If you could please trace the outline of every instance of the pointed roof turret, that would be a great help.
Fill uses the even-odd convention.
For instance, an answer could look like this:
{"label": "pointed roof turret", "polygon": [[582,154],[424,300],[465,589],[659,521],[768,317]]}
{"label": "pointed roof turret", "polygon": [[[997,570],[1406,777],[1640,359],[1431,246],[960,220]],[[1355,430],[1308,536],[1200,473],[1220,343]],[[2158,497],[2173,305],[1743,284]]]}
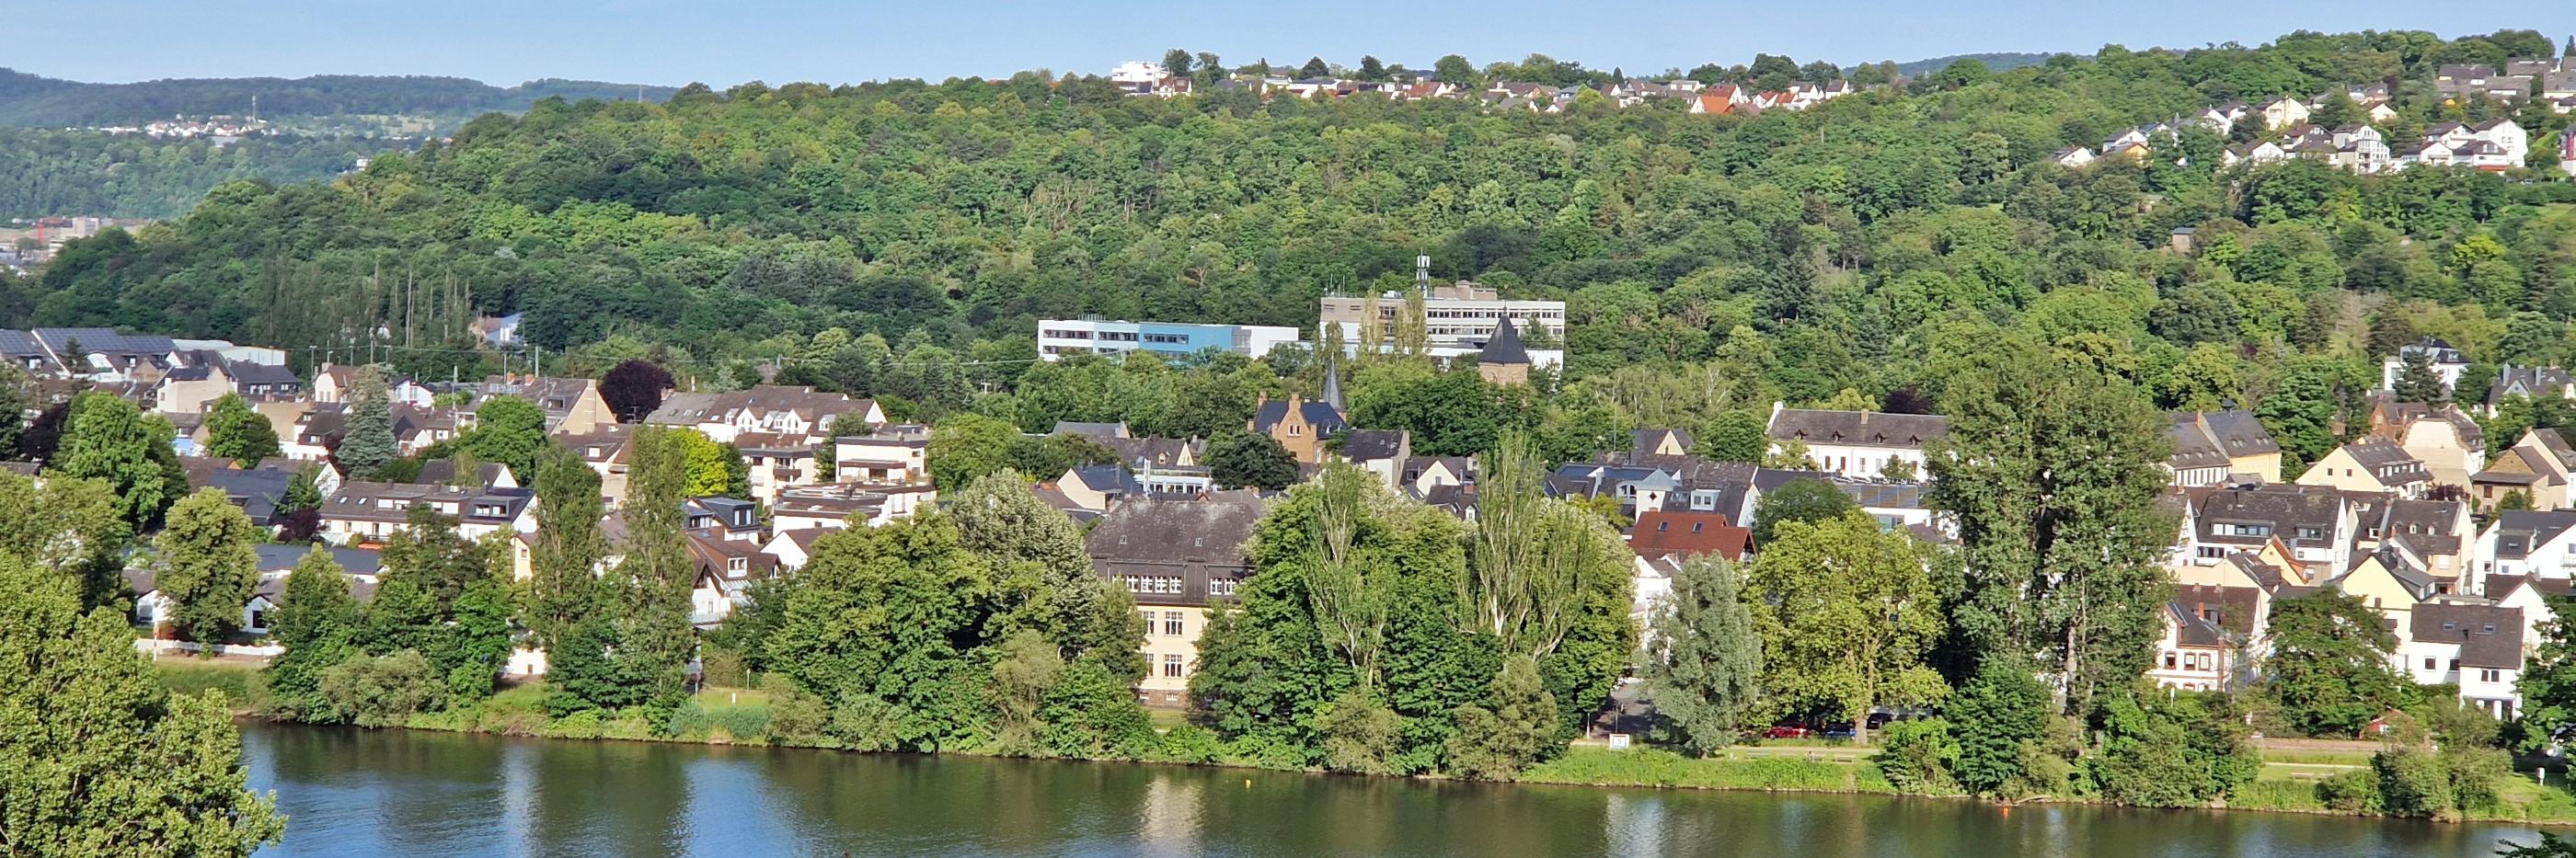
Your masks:
{"label": "pointed roof turret", "polygon": [[1513,319],[1505,318],[1498,322],[1494,336],[1486,343],[1479,356],[1479,363],[1486,365],[1526,365],[1531,362],[1527,350],[1523,345],[1518,330],[1518,325]]}
{"label": "pointed roof turret", "polygon": [[1322,396],[1323,401],[1338,410],[1345,408],[1339,376],[1337,354],[1327,354],[1326,359],[1327,367]]}

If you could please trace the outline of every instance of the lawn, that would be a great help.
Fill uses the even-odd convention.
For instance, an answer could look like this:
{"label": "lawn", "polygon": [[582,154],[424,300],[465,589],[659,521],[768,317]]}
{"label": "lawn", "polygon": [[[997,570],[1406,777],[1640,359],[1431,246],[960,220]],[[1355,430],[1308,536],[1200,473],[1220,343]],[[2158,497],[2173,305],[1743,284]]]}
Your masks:
{"label": "lawn", "polygon": [[211,659],[173,658],[155,660],[151,666],[152,674],[165,687],[178,693],[195,693],[211,689],[222,690],[231,706],[238,710],[247,706],[252,700],[252,683],[257,679],[258,669],[255,665]]}

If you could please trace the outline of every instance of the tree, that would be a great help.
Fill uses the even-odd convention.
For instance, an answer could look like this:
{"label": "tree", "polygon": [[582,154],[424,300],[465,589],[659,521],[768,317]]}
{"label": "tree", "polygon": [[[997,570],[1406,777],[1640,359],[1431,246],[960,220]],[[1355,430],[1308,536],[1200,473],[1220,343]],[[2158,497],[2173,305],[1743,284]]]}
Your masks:
{"label": "tree", "polygon": [[185,497],[171,508],[166,526],[154,541],[159,559],[154,586],[170,601],[172,619],[184,638],[205,644],[219,643],[241,625],[242,615],[258,583],[258,559],[254,547],[264,536],[240,509],[231,504],[222,490],[210,488]]}
{"label": "tree", "polygon": [[1059,658],[1096,660],[1130,684],[1142,678],[1146,669],[1141,652],[1145,630],[1128,592],[1094,570],[1081,529],[1060,511],[1039,500],[1016,472],[1003,471],[980,478],[955,495],[949,510],[964,548],[991,562],[996,583],[993,638],[1021,629],[1035,631],[1057,646]]}
{"label": "tree", "polygon": [[1358,71],[1359,79],[1366,81],[1383,81],[1387,79],[1388,75],[1387,69],[1379,59],[1372,55],[1362,57]]}
{"label": "tree", "polygon": [[250,793],[237,730],[221,693],[172,694],[158,684],[119,612],[104,607],[82,616],[72,580],[0,553],[0,617],[0,722],[14,725],[0,746],[0,851],[32,855],[100,855],[168,851],[203,856],[245,856],[281,838],[285,821],[275,813],[274,797]]}
{"label": "tree", "polygon": [[205,424],[208,435],[207,453],[215,457],[233,459],[241,468],[255,467],[262,459],[281,455],[280,441],[270,420],[256,411],[238,395],[227,393],[215,401],[206,414]]}
{"label": "tree", "polygon": [[1451,54],[1442,56],[1434,64],[1433,74],[1437,80],[1465,87],[1474,87],[1480,82],[1475,66],[1463,56]]}
{"label": "tree", "polygon": [[2283,721],[2306,736],[2354,736],[2372,719],[2401,701],[2405,680],[2388,665],[2395,638],[2384,628],[2382,616],[2356,596],[2327,591],[2273,602],[2269,629],[2274,647],[2264,666],[2264,692],[2278,704]]}
{"label": "tree", "polygon": [[1762,495],[1756,503],[1750,528],[1757,545],[1766,544],[1775,537],[1783,524],[1791,522],[1816,522],[1829,520],[1860,512],[1861,508],[1851,495],[1823,479],[1799,478],[1793,479]]}
{"label": "tree", "polygon": [[1569,729],[1605,698],[1611,684],[1636,652],[1636,629],[1629,616],[1633,554],[1599,516],[1564,499],[1545,497],[1541,485],[1543,470],[1524,434],[1507,433],[1486,459],[1479,485],[1466,591],[1476,631],[1499,640],[1505,652],[1536,656],[1560,711],[1561,724]]}
{"label": "tree", "polygon": [[2535,752],[2576,738],[2576,620],[2570,620],[2570,611],[2576,611],[2576,601],[2549,596],[2550,618],[2538,624],[2539,641],[2515,684],[2523,699],[2522,716],[2525,737],[2523,751]]}
{"label": "tree", "polygon": [[15,456],[20,449],[22,436],[27,428],[25,414],[35,404],[29,393],[31,379],[22,371],[14,367],[0,367],[0,456]]}
{"label": "tree", "polygon": [[1642,672],[1648,694],[1659,717],[1667,721],[1686,747],[1703,754],[1732,743],[1763,685],[1761,639],[1741,596],[1738,575],[1733,562],[1702,554],[1685,560],[1672,582],[1672,593],[1653,607]]}
{"label": "tree", "polygon": [[286,649],[264,669],[270,701],[278,713],[293,718],[319,718],[327,712],[327,703],[319,696],[319,673],[358,653],[353,641],[361,619],[360,607],[351,596],[345,570],[324,547],[316,546],[303,557],[287,578],[281,602],[270,621],[274,638]]}
{"label": "tree", "polygon": [[1852,724],[1861,741],[1867,740],[1867,715],[1878,706],[1926,705],[1940,701],[1948,689],[1924,659],[1946,628],[1926,549],[1903,532],[1884,532],[1866,515],[1850,514],[1823,522],[1787,522],[1753,565],[1746,600],[1764,642],[1766,694],[1790,710],[1818,710]]}
{"label": "tree", "polygon": [[1691,452],[1718,461],[1743,462],[1760,462],[1768,451],[1770,443],[1767,433],[1767,422],[1764,414],[1746,409],[1734,409],[1719,414],[1698,439],[1698,449]]}
{"label": "tree", "polygon": [[476,460],[506,465],[521,481],[532,481],[536,474],[536,461],[540,452],[547,447],[546,414],[535,403],[513,396],[496,396],[487,400],[475,410],[475,426],[461,438],[459,446]]}
{"label": "tree", "polygon": [[629,534],[622,559],[598,585],[594,622],[577,623],[569,633],[559,633],[563,648],[572,651],[577,675],[548,704],[559,712],[592,706],[607,708],[641,704],[666,707],[676,704],[685,692],[684,668],[692,649],[690,591],[697,577],[682,532],[682,514],[695,478],[690,449],[705,438],[693,430],[639,427],[630,443],[630,481],[625,516]]}
{"label": "tree", "polygon": [[422,588],[443,616],[471,583],[488,576],[488,559],[481,545],[460,535],[458,518],[442,514],[428,504],[417,504],[406,510],[406,524],[388,538],[380,553],[385,577],[398,576]]}
{"label": "tree", "polygon": [[[951,488],[961,487],[984,475],[1011,468],[1011,446],[1019,436],[1018,430],[1008,421],[980,414],[955,414],[934,427],[926,452],[927,467],[936,485]],[[1054,474],[1040,474],[1044,479]]]}
{"label": "tree", "polygon": [[1331,73],[1327,64],[1318,57],[1312,57],[1300,68],[1299,77],[1305,79],[1329,77]]}
{"label": "tree", "polygon": [[1983,653],[2007,652],[2050,667],[2071,711],[2088,711],[2097,693],[2122,691],[2145,670],[2169,587],[2161,564],[2175,527],[2155,504],[2166,487],[2169,421],[2124,381],[2081,363],[2066,362],[2017,337],[1974,353],[1947,375],[1950,435],[1931,444],[1926,460],[1934,478],[1929,504],[1957,515],[1968,589],[1952,613],[1965,638]]}
{"label": "tree", "polygon": [[2405,353],[2401,358],[2400,366],[2391,389],[2397,402],[2420,402],[2436,405],[2449,401],[2450,391],[2432,367],[2428,355],[2420,350]]}
{"label": "tree", "polygon": [[1280,491],[1298,480],[1298,469],[1294,457],[1275,439],[1267,435],[1247,432],[1236,432],[1218,436],[1208,443],[1205,461],[1213,481],[1223,489],[1254,488]]}
{"label": "tree", "polygon": [[621,362],[600,378],[599,389],[603,400],[622,424],[640,422],[660,406],[666,392],[674,387],[674,380],[669,371],[650,361],[635,357]]}
{"label": "tree", "polygon": [[1165,53],[1162,62],[1163,73],[1167,76],[1185,78],[1191,75],[1195,58],[1191,52],[1182,48],[1172,48]]}
{"label": "tree", "polygon": [[40,489],[32,479],[0,471],[0,553],[10,554],[78,579],[83,606],[94,609],[127,596],[124,579],[125,551],[132,539],[132,528],[122,515],[115,490],[106,480],[48,476]]}
{"label": "tree", "polygon": [[1554,732],[1557,703],[1540,682],[1536,660],[1524,653],[1506,657],[1484,704],[1460,706],[1456,713],[1458,732],[1449,742],[1448,754],[1452,771],[1464,777],[1482,780],[1510,780],[1548,751]]}
{"label": "tree", "polygon": [[599,525],[605,513],[599,475],[577,456],[558,448],[541,455],[535,481],[537,529],[530,545],[530,577],[527,582],[523,622],[542,643],[563,635],[597,608],[598,564],[607,550]]}
{"label": "tree", "polygon": [[360,367],[354,374],[347,400],[347,415],[342,439],[332,452],[333,459],[348,479],[372,479],[398,456],[398,447],[393,432],[391,407],[384,370],[376,366]]}
{"label": "tree", "polygon": [[136,531],[149,531],[159,524],[164,511],[184,493],[188,484],[171,445],[176,430],[163,418],[145,414],[132,403],[103,392],[84,392],[74,397],[54,470],[61,476],[102,479],[115,489],[119,512]]}
{"label": "tree", "polygon": [[2049,693],[2027,665],[2001,655],[1985,659],[1972,679],[1945,702],[1943,712],[1959,750],[1951,769],[1960,784],[1972,792],[2017,797],[2007,792],[2008,786],[2025,780],[2025,761],[2046,733],[2050,711]]}
{"label": "tree", "polygon": [[818,540],[788,597],[786,616],[768,641],[772,661],[800,688],[823,698],[834,712],[831,733],[847,746],[863,750],[936,750],[963,737],[979,712],[964,705],[982,695],[967,691],[988,672],[965,651],[975,642],[980,603],[992,592],[986,563],[960,546],[957,528],[945,518],[934,516],[901,521],[884,527],[837,531]]}

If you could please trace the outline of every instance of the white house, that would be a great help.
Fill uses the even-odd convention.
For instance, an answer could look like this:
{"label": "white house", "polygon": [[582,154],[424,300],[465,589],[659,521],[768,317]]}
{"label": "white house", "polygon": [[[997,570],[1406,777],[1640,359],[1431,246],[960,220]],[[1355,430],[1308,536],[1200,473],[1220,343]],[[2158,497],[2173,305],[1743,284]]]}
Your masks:
{"label": "white house", "polygon": [[[1773,453],[1785,452],[1792,444],[1804,446],[1807,459],[1822,470],[1853,478],[1876,478],[1886,476],[1921,476],[1924,472],[1924,444],[1947,435],[1948,418],[1937,415],[1791,409],[1775,401],[1767,430]],[[1904,462],[1899,474],[1888,473],[1890,464]]]}

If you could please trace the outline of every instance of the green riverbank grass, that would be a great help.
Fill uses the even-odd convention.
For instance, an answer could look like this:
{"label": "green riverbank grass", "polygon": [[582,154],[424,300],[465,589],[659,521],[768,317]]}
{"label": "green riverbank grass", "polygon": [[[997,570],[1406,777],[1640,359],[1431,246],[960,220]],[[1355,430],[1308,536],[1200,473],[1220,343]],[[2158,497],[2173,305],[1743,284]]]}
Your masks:
{"label": "green riverbank grass", "polygon": [[1614,786],[1644,786],[1676,788],[1869,793],[1892,794],[1895,790],[1874,764],[1833,762],[1781,755],[1693,758],[1661,749],[1612,750],[1577,745],[1560,758],[1539,765],[1523,773],[1521,780],[1528,782]]}
{"label": "green riverbank grass", "polygon": [[226,695],[229,705],[240,710],[252,704],[258,665],[231,661],[180,657],[154,660],[151,664],[152,672],[163,686],[176,693],[196,693],[208,690],[220,690]]}

